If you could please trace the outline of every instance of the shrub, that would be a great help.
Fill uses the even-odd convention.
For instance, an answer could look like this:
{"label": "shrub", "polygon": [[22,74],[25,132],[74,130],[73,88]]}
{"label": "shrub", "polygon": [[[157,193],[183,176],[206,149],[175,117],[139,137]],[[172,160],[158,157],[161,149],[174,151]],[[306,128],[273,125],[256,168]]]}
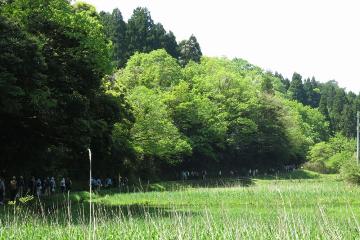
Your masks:
{"label": "shrub", "polygon": [[333,155],[333,156],[329,158],[327,162],[325,162],[325,164],[328,169],[333,172],[338,172],[343,164],[353,159],[354,153],[352,152],[347,151],[343,151]]}
{"label": "shrub", "polygon": [[307,157],[308,161],[304,166],[304,168],[309,170],[316,171],[322,173],[338,173],[343,163],[347,162],[348,160],[352,159],[355,149],[356,144],[354,139],[349,139],[344,136],[340,134],[336,134],[334,137],[330,138],[328,142],[321,142],[314,145],[310,150]]}
{"label": "shrub", "polygon": [[330,173],[331,171],[332,170],[328,169],[323,161],[313,161],[315,162],[310,161],[308,162],[306,162],[303,166],[304,169],[315,172],[322,173],[327,174],[325,173]]}
{"label": "shrub", "polygon": [[350,183],[356,184],[360,184],[360,166],[353,158],[349,161],[346,161],[341,167],[340,172],[342,179],[343,179]]}

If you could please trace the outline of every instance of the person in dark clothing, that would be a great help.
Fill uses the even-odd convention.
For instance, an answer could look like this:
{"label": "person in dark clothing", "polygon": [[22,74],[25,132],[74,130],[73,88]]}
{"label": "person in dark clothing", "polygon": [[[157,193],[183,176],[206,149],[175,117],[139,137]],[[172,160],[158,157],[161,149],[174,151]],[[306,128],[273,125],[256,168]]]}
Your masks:
{"label": "person in dark clothing", "polygon": [[34,196],[36,195],[36,180],[34,176],[33,175],[28,183],[28,193],[29,193]]}
{"label": "person in dark clothing", "polygon": [[65,183],[65,187],[66,191],[70,191],[71,189],[72,182],[69,177],[67,179],[66,177]]}
{"label": "person in dark clothing", "polygon": [[50,194],[54,194],[55,193],[56,185],[55,178],[53,177],[51,177],[50,182]]}
{"label": "person in dark clothing", "polygon": [[47,179],[45,178],[43,178],[42,183],[42,195],[45,196],[46,196],[46,190],[48,183],[47,184]]}
{"label": "person in dark clothing", "polygon": [[50,178],[48,177],[46,178],[44,178],[43,184],[44,189],[43,192],[44,190],[44,195],[47,196],[51,195],[50,194]]}
{"label": "person in dark clothing", "polygon": [[19,180],[18,181],[18,191],[19,197],[22,197],[24,193],[24,190],[25,184],[23,176],[20,176]]}
{"label": "person in dark clothing", "polygon": [[65,178],[62,178],[60,182],[60,188],[62,193],[65,193],[66,187],[66,183]]}
{"label": "person in dark clothing", "polygon": [[36,181],[36,195],[39,199],[42,193],[42,183],[40,178],[39,177]]}
{"label": "person in dark clothing", "polygon": [[3,205],[4,204],[5,196],[5,183],[2,177],[0,177],[0,205]]}
{"label": "person in dark clothing", "polygon": [[15,201],[17,196],[18,190],[16,178],[17,177],[13,176],[11,181],[10,182],[10,199],[11,201]]}

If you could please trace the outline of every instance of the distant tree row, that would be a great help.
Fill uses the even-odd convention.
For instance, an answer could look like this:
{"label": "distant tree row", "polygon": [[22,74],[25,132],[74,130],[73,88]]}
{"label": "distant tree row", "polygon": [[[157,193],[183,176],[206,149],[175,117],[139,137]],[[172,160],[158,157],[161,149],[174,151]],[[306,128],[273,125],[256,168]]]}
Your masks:
{"label": "distant tree row", "polygon": [[329,137],[328,124],[324,117],[318,110],[281,96],[277,89],[284,87],[279,79],[240,59],[231,60],[203,57],[200,63],[191,62],[182,68],[177,61],[164,50],[158,50],[148,53],[137,53],[130,58],[125,68],[118,71],[114,80],[110,79],[106,85],[107,93],[115,96],[126,90],[126,95],[134,114],[135,120],[133,126],[125,127],[121,124],[116,125],[114,138],[128,139],[127,145],[135,155],[123,163],[123,169],[133,167],[144,176],[162,176],[167,173],[173,176],[176,169],[210,170],[215,171],[219,169],[236,170],[257,169],[264,170],[281,168],[285,165],[299,165],[305,161],[309,147]]}
{"label": "distant tree row", "polygon": [[313,108],[318,108],[320,112],[324,115],[326,119],[330,124],[330,130],[332,134],[339,132],[348,137],[352,138],[356,136],[356,113],[360,108],[360,96],[350,91],[346,92],[344,88],[339,87],[336,81],[333,80],[323,83],[316,81],[314,77],[305,79],[298,73],[294,73],[291,80],[285,79],[281,74],[275,73],[274,75],[280,79],[285,87],[285,91],[283,91],[289,98],[297,101],[305,105],[310,106]]}
{"label": "distant tree row", "polygon": [[[192,34],[188,40],[183,40],[178,44],[175,36],[172,31],[166,32],[166,31],[161,23],[155,23],[151,17],[150,12],[145,8],[137,7],[126,24],[119,9],[114,9],[112,13],[100,12],[100,19],[103,24],[105,34],[113,42],[113,51],[112,57],[117,67],[124,67],[128,59],[136,52],[142,52],[147,53],[153,50],[160,49],[165,49],[170,55],[178,60],[183,67],[191,60],[199,63],[202,54],[200,46],[195,36]],[[83,2],[82,5],[87,6]]]}

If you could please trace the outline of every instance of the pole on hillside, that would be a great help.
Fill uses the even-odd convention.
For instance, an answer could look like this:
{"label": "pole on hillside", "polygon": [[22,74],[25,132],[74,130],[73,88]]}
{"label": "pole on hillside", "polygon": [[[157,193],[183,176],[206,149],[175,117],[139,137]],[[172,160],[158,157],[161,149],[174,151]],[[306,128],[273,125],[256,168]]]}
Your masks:
{"label": "pole on hillside", "polygon": [[356,158],[358,165],[359,163],[359,153],[360,155],[359,147],[360,143],[359,145],[359,123],[360,113],[358,110],[357,115],[357,153]]}
{"label": "pole on hillside", "polygon": [[89,228],[90,226],[89,233],[89,239],[91,239],[92,219],[92,186],[91,182],[92,178],[92,160],[91,151],[92,150],[88,149],[89,157],[89,191],[90,189],[89,196],[90,200],[89,205],[90,206],[89,213]]}

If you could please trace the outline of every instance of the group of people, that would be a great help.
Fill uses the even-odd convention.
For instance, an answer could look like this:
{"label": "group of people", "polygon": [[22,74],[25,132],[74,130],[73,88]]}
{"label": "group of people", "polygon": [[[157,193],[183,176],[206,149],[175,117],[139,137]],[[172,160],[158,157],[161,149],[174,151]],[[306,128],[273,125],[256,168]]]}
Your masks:
{"label": "group of people", "polygon": [[[54,177],[36,178],[33,176],[26,182],[23,176],[16,178],[16,176],[13,176],[7,185],[4,178],[0,177],[0,205],[4,204],[6,193],[8,193],[10,201],[15,201],[16,199],[28,194],[39,197],[44,196],[50,196],[56,192],[56,185],[57,187],[56,181]],[[64,193],[71,190],[72,181],[68,178],[62,177],[59,184],[62,193]],[[8,191],[6,190],[8,186]]]}
{"label": "group of people", "polygon": [[[258,169],[249,169],[240,173],[236,170],[231,170],[228,172],[224,172],[221,170],[212,174],[211,177],[215,177],[219,178],[226,177],[232,177],[230,178],[237,177],[241,176],[254,177],[260,174]],[[186,171],[181,171],[180,175],[180,179],[183,180],[190,180],[201,179],[205,180],[208,176],[208,172],[205,170],[201,171],[201,172],[193,170],[192,171],[184,170]]]}
{"label": "group of people", "polygon": [[201,175],[201,177],[204,181],[205,180],[207,176],[207,172],[208,171],[205,170],[201,171],[201,173],[197,172],[199,171],[182,171],[181,174],[181,178],[182,180],[195,179],[199,179]]}
{"label": "group of people", "polygon": [[104,185],[103,182],[100,178],[95,179],[97,178],[92,178],[91,181],[91,185],[92,189],[96,191],[100,191],[103,186],[106,188],[111,188],[113,186],[113,182],[111,178],[109,177],[104,180]]}

